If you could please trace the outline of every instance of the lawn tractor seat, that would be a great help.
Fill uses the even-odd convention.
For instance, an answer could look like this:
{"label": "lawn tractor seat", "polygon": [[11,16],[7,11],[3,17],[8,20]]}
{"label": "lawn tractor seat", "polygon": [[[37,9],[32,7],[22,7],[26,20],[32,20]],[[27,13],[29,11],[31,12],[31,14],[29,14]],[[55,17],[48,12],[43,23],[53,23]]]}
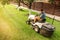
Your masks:
{"label": "lawn tractor seat", "polygon": [[43,19],[42,22],[46,22],[46,19]]}
{"label": "lawn tractor seat", "polygon": [[41,34],[47,37],[51,37],[55,29],[55,26],[54,28],[51,24],[47,23],[44,23],[46,24],[43,24],[41,29],[40,30],[40,34]]}

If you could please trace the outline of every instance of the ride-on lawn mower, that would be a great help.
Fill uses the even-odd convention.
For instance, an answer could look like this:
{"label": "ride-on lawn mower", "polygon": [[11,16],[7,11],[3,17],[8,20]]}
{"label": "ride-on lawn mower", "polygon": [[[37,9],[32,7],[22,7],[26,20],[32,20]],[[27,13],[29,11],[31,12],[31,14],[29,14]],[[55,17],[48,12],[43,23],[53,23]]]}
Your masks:
{"label": "ride-on lawn mower", "polygon": [[42,22],[36,21],[38,22],[34,23],[34,19],[35,15],[29,15],[28,20],[25,22],[28,24],[30,24],[35,31],[47,37],[51,37],[55,29],[56,28],[47,22]]}

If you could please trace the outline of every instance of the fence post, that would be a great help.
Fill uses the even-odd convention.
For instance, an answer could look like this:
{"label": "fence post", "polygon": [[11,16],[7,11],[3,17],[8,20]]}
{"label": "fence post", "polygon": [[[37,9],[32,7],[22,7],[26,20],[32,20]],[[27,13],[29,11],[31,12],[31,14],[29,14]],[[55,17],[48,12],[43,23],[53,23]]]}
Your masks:
{"label": "fence post", "polygon": [[55,12],[56,2],[54,0],[53,6],[54,4],[54,8],[52,9],[54,9],[53,14],[54,15],[52,23],[53,25],[55,18]]}

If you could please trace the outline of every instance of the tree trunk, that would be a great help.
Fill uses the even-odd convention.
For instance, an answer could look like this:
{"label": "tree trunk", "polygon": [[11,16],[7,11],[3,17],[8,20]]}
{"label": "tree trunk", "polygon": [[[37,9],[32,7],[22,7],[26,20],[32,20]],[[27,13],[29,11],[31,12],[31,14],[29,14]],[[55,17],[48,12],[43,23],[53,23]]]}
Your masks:
{"label": "tree trunk", "polygon": [[29,14],[31,14],[31,9],[32,3],[29,3]]}
{"label": "tree trunk", "polygon": [[20,6],[20,4],[21,0],[18,0],[18,6]]}
{"label": "tree trunk", "polygon": [[29,3],[29,9],[31,9],[32,3]]}

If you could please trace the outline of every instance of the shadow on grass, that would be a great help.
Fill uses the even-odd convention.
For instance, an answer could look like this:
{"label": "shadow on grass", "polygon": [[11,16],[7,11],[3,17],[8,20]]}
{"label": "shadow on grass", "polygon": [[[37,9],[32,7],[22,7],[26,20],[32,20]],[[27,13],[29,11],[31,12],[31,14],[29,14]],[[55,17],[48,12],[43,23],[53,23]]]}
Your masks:
{"label": "shadow on grass", "polygon": [[29,11],[24,9],[19,9],[19,11],[25,12]]}

